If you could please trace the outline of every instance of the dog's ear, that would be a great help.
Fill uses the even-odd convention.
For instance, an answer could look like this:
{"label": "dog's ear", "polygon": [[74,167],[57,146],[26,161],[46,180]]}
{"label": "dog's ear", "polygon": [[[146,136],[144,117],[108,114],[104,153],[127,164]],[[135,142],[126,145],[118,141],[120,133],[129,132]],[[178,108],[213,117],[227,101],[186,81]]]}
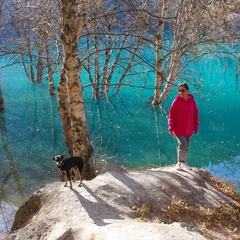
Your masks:
{"label": "dog's ear", "polygon": [[62,156],[61,154],[61,159],[64,160],[65,156],[65,154],[63,154]]}

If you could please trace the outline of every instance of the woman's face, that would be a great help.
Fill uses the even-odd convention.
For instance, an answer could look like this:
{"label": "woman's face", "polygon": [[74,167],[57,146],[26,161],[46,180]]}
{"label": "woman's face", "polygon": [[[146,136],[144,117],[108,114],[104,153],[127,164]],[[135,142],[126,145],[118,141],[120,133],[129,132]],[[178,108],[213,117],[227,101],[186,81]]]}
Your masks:
{"label": "woman's face", "polygon": [[178,91],[180,96],[186,99],[188,96],[188,91],[185,87],[181,86],[182,87],[179,87]]}

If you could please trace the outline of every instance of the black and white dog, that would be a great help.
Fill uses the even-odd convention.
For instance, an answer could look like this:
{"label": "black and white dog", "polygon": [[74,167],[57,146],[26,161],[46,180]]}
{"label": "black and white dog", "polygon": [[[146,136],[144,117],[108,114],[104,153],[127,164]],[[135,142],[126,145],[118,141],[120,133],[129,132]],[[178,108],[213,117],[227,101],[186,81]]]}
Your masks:
{"label": "black and white dog", "polygon": [[66,158],[65,155],[58,155],[52,158],[55,162],[61,173],[63,174],[65,182],[65,188],[67,185],[67,180],[69,180],[70,184],[70,189],[72,189],[71,172],[72,170],[75,176],[73,181],[75,182],[75,181],[78,177],[80,180],[79,186],[81,186],[82,180],[82,172],[84,164],[83,160],[79,157],[74,156],[72,157]]}

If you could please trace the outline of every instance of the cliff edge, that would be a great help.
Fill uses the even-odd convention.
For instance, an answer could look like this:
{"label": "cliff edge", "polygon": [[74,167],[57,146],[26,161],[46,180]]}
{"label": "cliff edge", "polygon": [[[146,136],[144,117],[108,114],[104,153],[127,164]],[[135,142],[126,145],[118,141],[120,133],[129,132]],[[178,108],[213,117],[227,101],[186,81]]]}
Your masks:
{"label": "cliff edge", "polygon": [[11,232],[4,237],[5,240],[39,239],[44,240],[126,240],[142,239],[146,240],[165,239],[187,240],[194,239],[198,240],[207,239],[240,239],[240,231],[239,227],[240,217],[240,199],[231,188],[224,183],[213,178],[208,172],[195,168],[191,170],[177,171],[171,166],[164,168],[131,171],[127,172],[116,164],[107,165],[106,171],[90,181],[84,181],[82,186],[78,188],[78,183],[73,183],[73,189],[64,186],[64,182],[55,182],[40,187],[17,211]]}

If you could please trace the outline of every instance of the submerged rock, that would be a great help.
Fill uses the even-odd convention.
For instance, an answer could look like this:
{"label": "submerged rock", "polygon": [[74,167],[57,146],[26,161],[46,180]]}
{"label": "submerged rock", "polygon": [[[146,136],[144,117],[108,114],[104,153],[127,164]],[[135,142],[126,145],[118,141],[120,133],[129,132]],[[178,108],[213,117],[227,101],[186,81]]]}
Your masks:
{"label": "submerged rock", "polygon": [[[143,239],[147,240],[166,239],[188,240],[193,239],[199,240],[204,239],[230,239],[239,238],[239,214],[240,204],[239,198],[232,193],[222,191],[212,179],[210,173],[197,169],[182,171],[175,171],[173,167],[143,170],[125,171],[114,164],[108,166],[104,173],[99,175],[91,181],[83,181],[82,187],[77,187],[78,183],[73,183],[72,191],[61,182],[55,182],[43,186],[32,195],[17,211],[11,232],[5,236],[4,240],[41,239],[51,240],[52,239],[105,240],[110,239],[127,240]],[[230,234],[232,238],[226,238]]]}

